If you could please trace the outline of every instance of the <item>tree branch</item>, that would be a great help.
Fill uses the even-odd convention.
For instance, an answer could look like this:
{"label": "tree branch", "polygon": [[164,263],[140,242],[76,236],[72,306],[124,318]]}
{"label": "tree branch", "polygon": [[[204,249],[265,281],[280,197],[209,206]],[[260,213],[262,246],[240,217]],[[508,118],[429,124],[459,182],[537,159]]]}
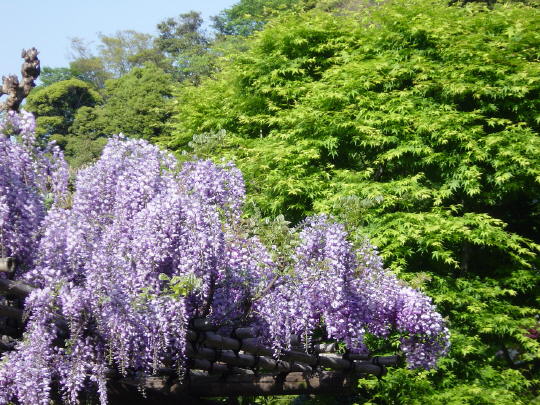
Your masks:
{"label": "tree branch", "polygon": [[21,67],[22,83],[20,83],[18,77],[15,75],[2,76],[2,84],[0,87],[0,96],[7,95],[7,100],[0,104],[0,111],[18,111],[22,102],[28,95],[34,86],[36,81],[40,73],[40,62],[37,56],[39,52],[34,47],[27,50],[22,49],[21,57],[25,60]]}

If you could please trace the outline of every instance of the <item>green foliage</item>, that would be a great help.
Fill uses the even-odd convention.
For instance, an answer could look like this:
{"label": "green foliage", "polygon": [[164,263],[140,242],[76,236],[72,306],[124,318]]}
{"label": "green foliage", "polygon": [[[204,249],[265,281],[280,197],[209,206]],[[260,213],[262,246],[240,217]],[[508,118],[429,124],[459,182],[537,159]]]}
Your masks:
{"label": "green foliage", "polygon": [[123,30],[111,35],[99,34],[99,42],[96,54],[89,43],[80,38],[72,38],[71,42],[72,54],[72,60],[70,64],[70,70],[80,79],[88,82],[101,91],[105,86],[106,80],[114,78],[118,78],[126,74],[135,67],[143,67],[149,63],[165,68],[169,67],[162,52],[154,46],[154,39],[152,35],[131,30]]}
{"label": "green foliage", "polygon": [[132,137],[142,137],[146,139],[152,139],[163,135],[166,130],[165,123],[170,114],[168,106],[172,83],[171,78],[158,67],[154,65],[148,65],[142,68],[133,68],[130,72],[118,79],[108,80],[103,90],[105,102],[93,107],[82,107],[77,110],[68,134],[56,137],[57,142],[64,148],[66,155],[71,166],[77,168],[96,159],[100,154],[109,136],[120,133]]}
{"label": "green foliage", "polygon": [[79,58],[71,62],[70,63],[70,70],[78,72],[77,76],[82,80],[90,84],[97,89],[103,89],[105,81],[112,77],[110,73],[106,71],[102,60],[97,57],[90,57],[88,58]]}
{"label": "green foliage", "polygon": [[39,77],[39,81],[41,82],[40,87],[42,86],[45,87],[57,82],[67,80],[74,78],[79,78],[76,72],[69,68],[60,68],[44,67],[41,69],[41,73]]}
{"label": "green foliage", "polygon": [[136,67],[143,67],[145,63],[151,63],[158,64],[162,61],[163,56],[153,45],[154,39],[152,35],[131,30],[117,31],[115,35],[106,35],[100,34],[99,56],[108,72],[110,72],[112,76],[117,78],[123,76]]}
{"label": "green foliage", "polygon": [[35,88],[26,99],[25,109],[34,113],[37,118],[37,123],[36,134],[43,136],[49,136],[57,134],[66,135],[70,127],[74,120],[76,112],[80,107],[87,106],[92,107],[101,102],[101,97],[89,84],[78,79],[72,78],[72,79],[55,82],[48,86]]}
{"label": "green foliage", "polygon": [[56,136],[55,138],[58,144],[64,149],[65,155],[69,163],[72,168],[78,168],[97,159],[100,155],[107,141],[107,134],[98,129],[99,120],[97,114],[99,107],[94,108],[88,107],[81,107],[77,112],[69,134],[65,136]]}
{"label": "green foliage", "polygon": [[241,0],[231,7],[220,12],[218,16],[212,17],[213,21],[213,26],[221,35],[234,35],[247,36],[262,28],[267,21],[281,12],[291,9],[302,2],[301,0]]}
{"label": "green foliage", "polygon": [[105,64],[102,58],[94,55],[88,44],[80,38],[71,38],[71,47],[73,52],[72,57],[73,59],[70,63],[70,70],[77,73],[77,77],[93,85],[97,89],[102,89],[107,79],[112,78],[112,73],[106,70]]}
{"label": "green foliage", "polygon": [[157,49],[167,57],[169,64],[167,71],[178,81],[188,81],[194,84],[198,84],[203,77],[208,77],[214,72],[216,55],[211,49],[212,42],[210,38],[203,29],[203,19],[200,12],[191,11],[188,13],[181,14],[176,18],[168,18],[157,25],[159,34],[154,43]]}
{"label": "green foliage", "polygon": [[202,280],[196,276],[192,274],[187,275],[170,277],[163,273],[158,277],[162,282],[162,290],[157,294],[149,287],[143,289],[133,306],[144,308],[152,300],[156,299],[158,296],[163,297],[171,297],[175,299],[178,299],[187,295],[201,288],[202,284]]}
{"label": "green foliage", "polygon": [[[470,404],[485,405],[489,404],[498,405],[524,405],[530,402],[525,397],[531,384],[516,370],[496,370],[489,366],[482,367],[479,371],[468,367],[468,371],[474,373],[475,379],[462,384],[460,378],[449,371],[443,361],[438,371],[414,371],[403,369],[391,370],[389,374],[381,380],[369,379],[362,379],[359,384],[361,391],[365,397],[371,399],[363,404],[369,405],[383,403],[421,405],[425,404],[442,405],[455,405]],[[433,380],[439,380],[445,389],[443,390],[438,386],[433,385]]]}
{"label": "green foliage", "polygon": [[176,18],[169,18],[160,22],[157,26],[159,34],[155,41],[156,47],[170,57],[175,58],[181,54],[194,47],[203,47],[208,45],[209,39],[204,32],[202,28],[203,23],[203,19],[200,12],[190,11],[190,12],[181,14]]}
{"label": "green foliage", "polygon": [[77,168],[97,158],[106,142],[107,137],[120,133],[132,137],[142,137],[150,140],[164,135],[167,130],[166,122],[170,115],[169,100],[172,94],[172,78],[156,65],[149,64],[141,68],[135,68],[118,79],[111,79],[106,82],[102,98],[91,85],[78,79],[71,79],[52,83],[48,86],[36,88],[27,99],[26,108],[37,116],[37,133],[42,136],[53,139],[64,149],[67,158],[72,167]]}
{"label": "green foliage", "polygon": [[180,276],[173,276],[172,278],[163,273],[159,277],[160,280],[167,282],[165,290],[164,288],[164,293],[173,297],[177,298],[184,297],[193,292],[201,288],[202,284],[202,280],[193,274]]}
{"label": "green foliage", "polygon": [[106,134],[116,134],[121,132],[127,136],[134,137],[139,137],[150,140],[163,135],[166,130],[165,124],[170,114],[168,102],[172,94],[172,78],[155,65],[147,65],[142,68],[134,68],[127,74],[118,79],[107,81],[105,89],[105,104],[97,109],[97,125]]}
{"label": "green foliage", "polygon": [[540,21],[538,9],[518,4],[506,4],[487,9],[479,5],[448,7],[446,3],[427,0],[399,0],[378,6],[353,1],[339,7],[326,3],[306,13],[285,13],[247,41],[248,51],[225,54],[221,73],[197,87],[183,86],[178,91],[173,135],[167,145],[176,150],[190,149],[202,157],[231,159],[244,171],[251,203],[265,216],[284,213],[286,219],[294,222],[313,212],[331,212],[346,221],[359,240],[367,235],[379,248],[387,265],[416,286],[425,290],[448,318],[452,330],[453,350],[436,371],[420,373],[404,370],[391,372],[385,379],[364,387],[377,403],[528,403],[538,388],[540,344],[526,332],[538,325],[540,202],[540,139],[538,135],[540,98]]}
{"label": "green foliage", "polygon": [[103,100],[90,83],[73,78],[68,80],[54,82],[47,86],[39,87],[30,93],[25,108],[32,112],[36,115],[36,133],[47,139],[54,140],[64,151],[66,157],[71,166],[76,168],[98,157],[106,141],[102,133],[95,133],[91,131],[86,131],[81,123],[83,116],[87,121],[94,121],[97,117],[92,113]]}

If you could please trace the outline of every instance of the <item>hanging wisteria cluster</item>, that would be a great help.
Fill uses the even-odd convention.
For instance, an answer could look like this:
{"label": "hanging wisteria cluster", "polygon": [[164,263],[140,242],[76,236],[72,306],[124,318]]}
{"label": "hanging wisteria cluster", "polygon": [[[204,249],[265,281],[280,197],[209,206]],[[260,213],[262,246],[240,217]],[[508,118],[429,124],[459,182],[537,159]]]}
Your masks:
{"label": "hanging wisteria cluster", "polygon": [[[273,347],[276,355],[289,347],[292,333],[304,336],[307,345],[314,334],[344,342],[350,351],[367,351],[363,338],[368,333],[383,338],[399,332],[402,340],[402,348],[411,367],[431,367],[448,349],[448,331],[429,298],[403,284],[385,270],[374,249],[368,245],[356,250],[348,241],[344,227],[325,216],[310,217],[298,227],[298,242],[287,268],[281,268],[261,241],[245,228],[242,209],[245,193],[242,175],[232,164],[217,165],[207,161],[193,161],[180,166],[172,156],[145,141],[115,137],[110,140],[99,161],[78,173],[70,208],[55,201],[46,213],[40,193],[42,178],[27,176],[34,162],[22,146],[3,138],[0,168],[17,180],[1,181],[0,208],[25,212],[17,226],[27,235],[41,235],[34,245],[25,248],[23,239],[9,239],[8,252],[29,257],[27,271],[20,277],[40,287],[27,298],[26,307],[29,317],[24,338],[15,351],[5,355],[0,368],[0,405],[15,400],[23,404],[49,404],[51,385],[56,383],[67,403],[76,403],[81,391],[90,389],[98,392],[102,404],[107,403],[106,380],[111,368],[125,375],[137,371],[151,373],[162,367],[175,367],[181,372],[185,364],[186,334],[189,322],[195,318],[205,318],[223,327],[248,326],[258,329],[264,343]],[[10,168],[3,166],[4,154],[13,160],[17,151],[24,162]],[[1,228],[13,223],[12,217],[4,216]],[[55,194],[65,196],[66,189],[56,185]]]}
{"label": "hanging wisteria cluster", "polygon": [[293,254],[294,270],[281,278],[280,284],[259,301],[254,302],[263,327],[262,331],[277,352],[287,348],[292,334],[298,334],[304,337],[307,346],[312,335],[324,328],[325,336],[345,343],[349,351],[368,354],[363,340],[367,332],[375,336],[384,338],[397,331],[402,333],[401,346],[410,367],[433,368],[436,360],[448,350],[449,334],[440,315],[428,297],[402,283],[391,273],[383,269],[383,264],[374,247],[367,243],[356,251],[348,240],[345,227],[325,216],[317,216],[305,220],[300,227],[300,243]]}
{"label": "hanging wisteria cluster", "polygon": [[34,134],[35,124],[34,117],[30,113],[23,111],[20,114],[10,110],[0,124],[0,256],[11,256],[17,259],[21,267],[28,267],[32,262],[36,249],[36,234],[45,215],[45,204],[50,203],[57,204],[62,203],[62,197],[66,195],[68,174],[67,167],[61,151],[53,143],[41,147],[38,143]]}

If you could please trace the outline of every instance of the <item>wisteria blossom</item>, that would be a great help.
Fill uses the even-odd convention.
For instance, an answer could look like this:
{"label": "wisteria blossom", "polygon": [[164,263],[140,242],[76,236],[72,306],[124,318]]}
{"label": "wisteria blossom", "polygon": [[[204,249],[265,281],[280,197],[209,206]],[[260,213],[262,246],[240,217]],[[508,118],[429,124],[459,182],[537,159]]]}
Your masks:
{"label": "wisteria blossom", "polygon": [[290,346],[291,334],[298,334],[308,339],[323,326],[327,337],[343,341],[351,352],[368,353],[363,341],[367,332],[382,338],[388,336],[393,332],[403,332],[402,347],[410,367],[433,368],[438,358],[447,352],[449,345],[449,333],[442,318],[429,298],[399,281],[393,274],[383,269],[382,262],[375,249],[367,242],[359,249],[354,249],[347,239],[347,234],[343,225],[335,222],[326,216],[316,216],[305,220],[300,226],[300,243],[294,254],[294,272],[284,277],[281,284],[255,304],[267,339],[277,352]]}
{"label": "wisteria blossom", "polygon": [[37,233],[45,216],[45,206],[49,201],[56,205],[63,203],[62,198],[66,195],[68,176],[67,165],[59,148],[52,143],[41,147],[34,134],[35,122],[33,115],[23,110],[20,114],[10,110],[5,118],[0,124],[0,255],[15,257],[23,268],[29,267],[36,252]]}
{"label": "wisteria blossom", "polygon": [[[384,268],[375,250],[367,244],[356,250],[348,240],[344,226],[325,216],[310,217],[297,227],[298,242],[286,270],[273,261],[269,249],[245,227],[243,208],[245,189],[240,171],[230,163],[218,165],[208,161],[192,161],[181,166],[173,156],[144,141],[112,137],[98,162],[78,172],[70,206],[60,203],[66,196],[64,164],[51,158],[61,159],[56,150],[38,154],[28,146],[35,143],[27,115],[12,119],[14,127],[22,128],[23,142],[17,143],[4,136],[0,140],[0,242],[3,248],[27,263],[22,278],[40,287],[27,300],[26,309],[29,314],[25,336],[14,352],[4,355],[0,370],[0,403],[48,404],[53,381],[67,403],[76,403],[82,390],[91,389],[98,393],[102,404],[107,403],[106,378],[108,370],[115,369],[123,375],[141,371],[151,374],[161,367],[175,367],[180,373],[185,365],[186,333],[190,320],[203,317],[222,327],[247,326],[259,329],[263,343],[273,346],[276,356],[289,347],[291,334],[300,334],[308,344],[314,333],[324,333],[324,338],[344,342],[350,351],[367,351],[363,338],[368,333],[382,338],[398,333],[410,367],[432,367],[448,349],[448,330],[429,298],[402,283]],[[42,179],[34,169],[43,163],[46,155],[49,160],[48,178]],[[45,204],[44,190],[55,195],[49,207]],[[11,158],[12,166],[1,163]],[[18,232],[8,231],[14,225]]]}

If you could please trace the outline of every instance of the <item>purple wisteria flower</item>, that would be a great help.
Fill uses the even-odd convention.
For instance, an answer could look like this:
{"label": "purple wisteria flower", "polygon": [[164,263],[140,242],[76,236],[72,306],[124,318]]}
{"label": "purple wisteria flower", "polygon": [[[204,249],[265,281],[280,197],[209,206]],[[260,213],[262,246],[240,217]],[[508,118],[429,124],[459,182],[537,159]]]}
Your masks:
{"label": "purple wisteria flower", "polygon": [[[65,166],[52,158],[60,155],[53,149],[43,153],[3,136],[0,145],[0,244],[27,264],[23,278],[40,287],[27,300],[28,323],[24,338],[13,353],[5,354],[0,369],[0,404],[16,401],[22,404],[49,404],[51,385],[55,381],[67,403],[76,403],[80,392],[90,387],[98,391],[102,405],[107,403],[106,372],[113,367],[124,375],[140,371],[151,373],[163,366],[184,369],[187,328],[192,318],[204,317],[222,327],[251,326],[260,330],[263,342],[272,346],[276,354],[289,347],[292,334],[302,335],[307,346],[315,333],[344,342],[350,351],[366,351],[364,340],[366,332],[383,338],[400,332],[403,350],[411,367],[432,367],[448,348],[448,331],[429,298],[400,282],[395,276],[384,270],[377,252],[368,244],[357,250],[348,240],[344,226],[325,216],[308,217],[297,229],[298,243],[286,269],[274,262],[270,252],[245,225],[243,209],[245,190],[241,172],[231,164],[217,165],[208,161],[193,161],[180,166],[173,156],[144,141],[112,137],[98,162],[78,172],[70,207],[60,202],[67,197],[62,181]],[[28,141],[33,146],[32,129],[25,116],[11,119]],[[45,182],[35,170],[46,162],[50,168]],[[55,195],[52,205],[46,208],[44,190]],[[65,330],[59,329],[57,319],[65,321]],[[1,164],[11,158],[13,165]]]}
{"label": "purple wisteria flower", "polygon": [[16,258],[22,268],[28,268],[32,263],[36,252],[37,234],[45,214],[45,205],[49,199],[53,205],[61,205],[66,195],[68,175],[67,166],[62,153],[56,145],[51,144],[41,147],[34,134],[35,122],[33,115],[23,110],[20,114],[10,110],[5,120],[0,125],[0,256],[12,256]]}

